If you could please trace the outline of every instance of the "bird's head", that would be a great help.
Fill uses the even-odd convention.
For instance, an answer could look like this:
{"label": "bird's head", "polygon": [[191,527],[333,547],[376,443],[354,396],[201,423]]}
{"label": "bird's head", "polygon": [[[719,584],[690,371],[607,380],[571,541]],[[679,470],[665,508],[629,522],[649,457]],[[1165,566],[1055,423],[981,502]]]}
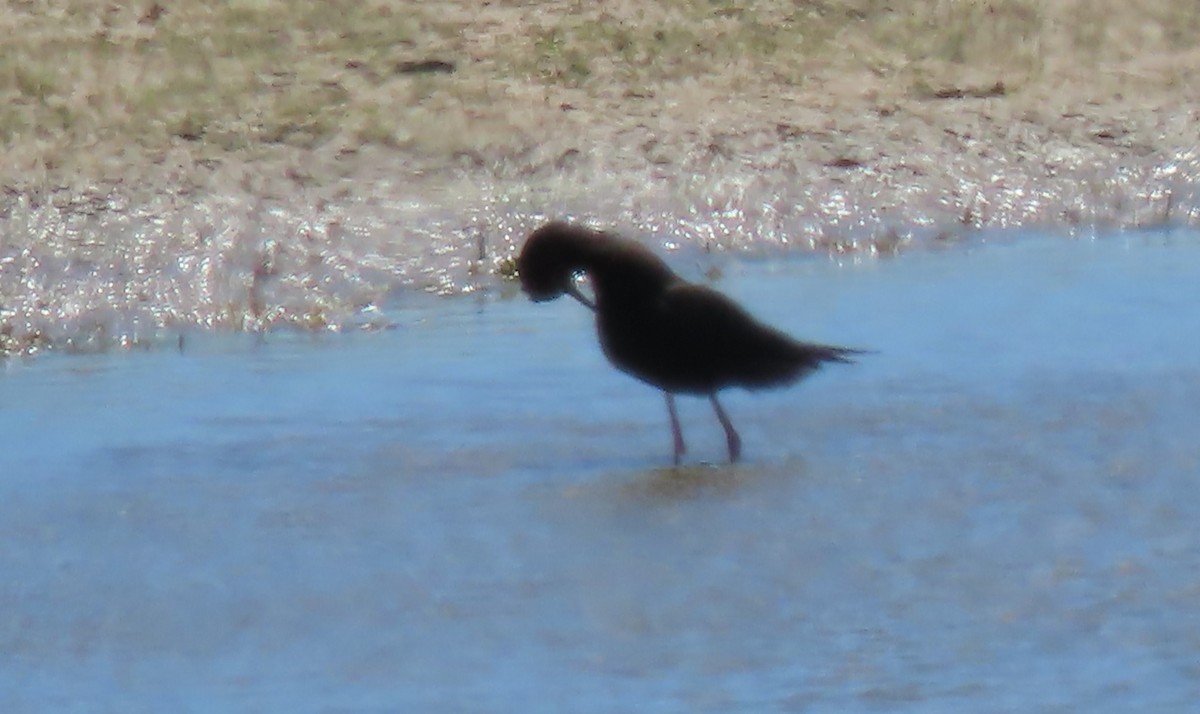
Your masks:
{"label": "bird's head", "polygon": [[575,283],[576,277],[584,270],[580,241],[590,241],[592,232],[587,229],[560,222],[552,222],[537,229],[527,239],[516,262],[517,272],[523,291],[536,303],[555,299],[565,294],[571,295],[590,307],[592,303],[581,295]]}

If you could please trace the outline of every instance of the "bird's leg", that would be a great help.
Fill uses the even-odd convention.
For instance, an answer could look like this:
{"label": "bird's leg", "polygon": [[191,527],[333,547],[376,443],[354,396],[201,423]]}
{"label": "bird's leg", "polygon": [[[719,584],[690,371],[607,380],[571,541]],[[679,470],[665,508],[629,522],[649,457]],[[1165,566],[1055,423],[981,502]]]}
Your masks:
{"label": "bird's leg", "polygon": [[740,437],[733,426],[731,421],[719,402],[717,396],[716,392],[710,393],[710,400],[713,406],[717,416],[726,434],[729,457],[731,463],[738,461],[741,453],[741,441]]}
{"label": "bird's leg", "polygon": [[674,396],[669,392],[664,392],[672,429],[674,454],[674,464],[679,466],[682,456],[686,451],[686,446],[683,437],[675,405]]}

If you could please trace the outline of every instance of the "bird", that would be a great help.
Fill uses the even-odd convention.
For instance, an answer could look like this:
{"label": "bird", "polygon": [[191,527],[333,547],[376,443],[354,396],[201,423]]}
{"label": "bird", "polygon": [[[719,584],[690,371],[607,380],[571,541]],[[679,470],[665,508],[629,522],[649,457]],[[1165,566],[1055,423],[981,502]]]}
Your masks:
{"label": "bird", "polygon": [[[760,321],[722,292],[683,279],[649,248],[632,239],[576,223],[552,221],[535,229],[526,239],[516,260],[516,271],[523,292],[534,302],[547,302],[567,294],[594,312],[602,352],[616,368],[664,392],[672,434],[674,463],[677,467],[687,450],[675,405],[675,395],[696,395],[708,399],[724,431],[730,464],[739,461],[743,442],[718,397],[718,392],[731,386],[753,390],[787,385],[798,381],[826,363],[852,363],[861,350],[800,341]],[[592,289],[590,298],[579,289],[578,281],[585,274]]]}

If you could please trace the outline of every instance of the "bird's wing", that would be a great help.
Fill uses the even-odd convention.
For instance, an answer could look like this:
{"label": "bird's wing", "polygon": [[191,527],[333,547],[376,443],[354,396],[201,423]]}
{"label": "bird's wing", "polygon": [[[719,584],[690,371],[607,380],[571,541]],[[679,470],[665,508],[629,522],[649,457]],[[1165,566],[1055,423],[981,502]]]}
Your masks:
{"label": "bird's wing", "polygon": [[681,282],[665,290],[659,304],[670,338],[682,349],[708,352],[728,374],[738,374],[736,381],[746,386],[766,386],[799,378],[827,361],[847,362],[854,350],[799,341],[774,328],[760,322],[730,298],[705,286]]}
{"label": "bird's wing", "polygon": [[735,302],[723,294],[704,286],[680,281],[663,291],[659,304],[663,324],[669,326],[669,331],[678,339],[701,346],[726,341],[753,341],[760,337],[758,328],[763,326]]}

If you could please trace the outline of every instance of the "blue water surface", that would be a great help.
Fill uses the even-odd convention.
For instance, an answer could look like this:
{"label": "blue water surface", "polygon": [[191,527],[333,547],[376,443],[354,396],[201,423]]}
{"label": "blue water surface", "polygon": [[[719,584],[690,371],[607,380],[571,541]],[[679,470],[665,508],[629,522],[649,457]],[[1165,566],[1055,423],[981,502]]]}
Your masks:
{"label": "blue water surface", "polygon": [[673,468],[662,396],[609,368],[598,348],[589,312],[568,300],[533,306],[510,288],[460,299],[398,294],[392,330],[342,335],[188,333],[179,348],[10,360],[0,377],[0,705],[4,712],[515,712],[1065,712],[1192,711],[1200,695],[1200,235],[1161,229],[1088,238],[993,233],[963,245],[865,261],[676,254],[669,259],[691,277],[720,274],[713,283],[769,322],[803,338],[875,350],[853,366],[832,366],[792,389],[724,398],[745,442],[745,462],[727,466],[720,427],[703,399],[679,402],[690,449],[685,467]]}

